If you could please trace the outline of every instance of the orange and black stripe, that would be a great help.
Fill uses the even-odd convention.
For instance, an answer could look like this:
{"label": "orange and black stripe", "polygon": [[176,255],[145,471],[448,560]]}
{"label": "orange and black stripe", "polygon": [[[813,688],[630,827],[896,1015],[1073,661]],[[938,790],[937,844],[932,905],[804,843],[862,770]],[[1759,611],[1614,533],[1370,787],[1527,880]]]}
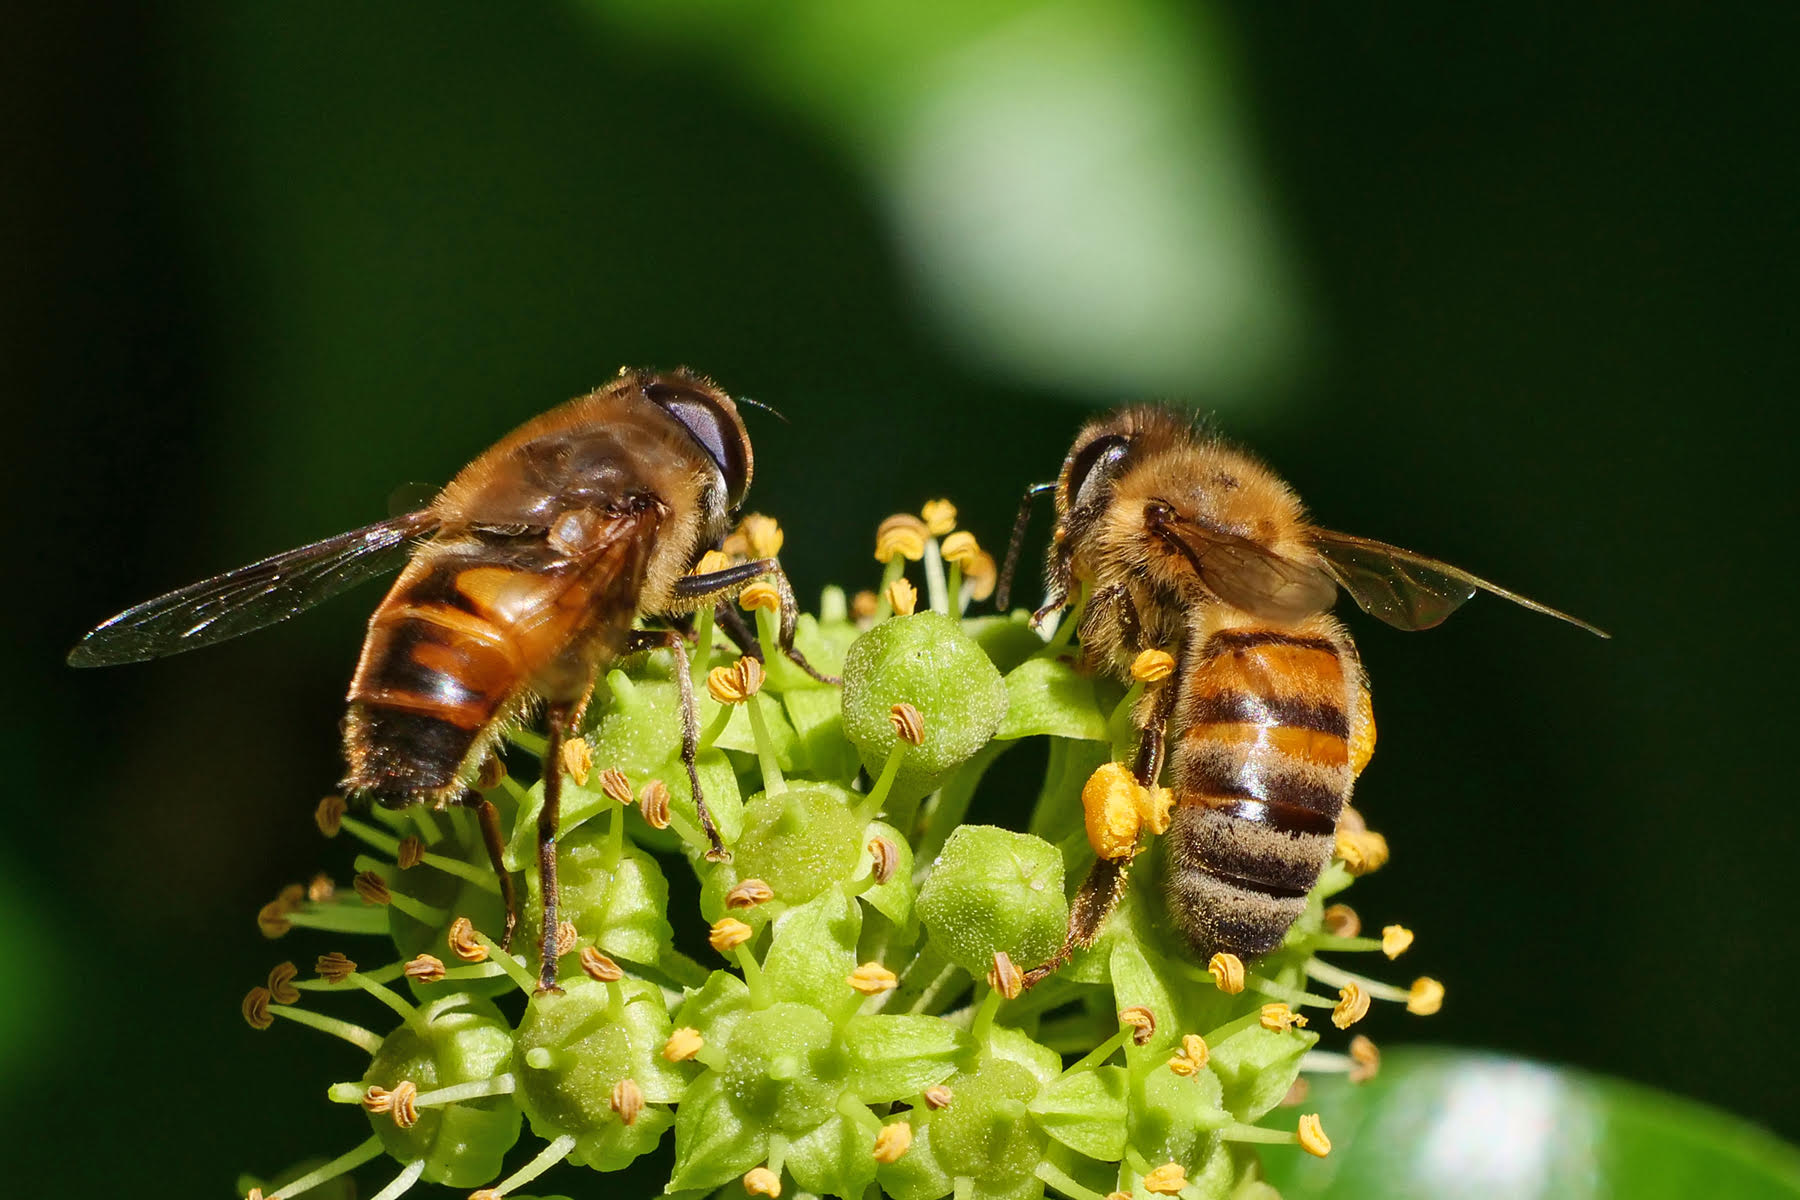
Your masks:
{"label": "orange and black stripe", "polygon": [[1353,686],[1353,650],[1335,626],[1321,620],[1300,631],[1268,628],[1220,630],[1205,638],[1186,667],[1173,719],[1177,734],[1169,768],[1178,808],[1166,844],[1165,884],[1173,912],[1198,951],[1257,955],[1273,948],[1303,908],[1305,897],[1331,856],[1337,822],[1353,783],[1349,751]]}

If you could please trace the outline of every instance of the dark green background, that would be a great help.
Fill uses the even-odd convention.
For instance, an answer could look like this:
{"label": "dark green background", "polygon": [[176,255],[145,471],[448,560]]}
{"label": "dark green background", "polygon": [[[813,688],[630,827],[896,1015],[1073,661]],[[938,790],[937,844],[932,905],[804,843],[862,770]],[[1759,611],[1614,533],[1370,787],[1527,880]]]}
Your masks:
{"label": "dark green background", "polygon": [[[1064,385],[969,351],[900,262],[864,115],[834,123],[831,89],[809,90],[805,57],[770,65],[783,33],[656,21],[563,8],[344,4],[128,6],[86,22],[47,8],[17,18],[6,98],[2,347],[9,414],[10,831],[0,847],[0,1103],[13,1183],[149,1195],[227,1196],[233,1174],[351,1145],[362,1118],[322,1103],[324,1084],[357,1072],[355,1052],[285,1025],[258,1037],[236,1017],[238,998],[281,956],[308,962],[324,943],[264,944],[251,917],[280,884],[349,858],[316,838],[309,812],[337,776],[340,699],[372,592],[275,631],[198,655],[101,675],[63,670],[61,654],[96,619],[190,578],[381,516],[396,484],[439,480],[515,422],[634,363],[689,363],[787,412],[789,427],[757,416],[756,508],[781,516],[802,595],[829,579],[869,586],[874,521],[943,493],[990,545],[999,543],[1021,483],[1049,475],[1086,409],[1140,397],[1131,363],[1096,363]],[[1324,522],[1439,553],[1606,625],[1611,644],[1488,600],[1428,636],[1352,621],[1375,684],[1382,746],[1358,794],[1395,856],[1354,898],[1371,921],[1406,920],[1420,940],[1402,966],[1445,979],[1449,1001],[1432,1023],[1379,1017],[1378,1040],[1442,1040],[1572,1062],[1709,1100],[1794,1137],[1790,902],[1794,853],[1792,569],[1796,250],[1794,20],[1744,12],[1508,6],[1502,11],[1249,5],[1175,27],[1169,51],[1226,92],[1296,277],[1303,328],[1289,372],[1249,397],[1191,393],[1295,482]],[[809,50],[822,78],[866,69],[828,44]]]}

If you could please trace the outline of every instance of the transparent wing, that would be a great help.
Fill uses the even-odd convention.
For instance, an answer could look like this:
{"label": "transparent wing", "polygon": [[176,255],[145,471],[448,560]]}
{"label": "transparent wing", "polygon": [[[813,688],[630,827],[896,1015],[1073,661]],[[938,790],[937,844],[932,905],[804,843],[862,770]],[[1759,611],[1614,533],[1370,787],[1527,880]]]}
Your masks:
{"label": "transparent wing", "polygon": [[122,612],[95,628],[68,655],[70,666],[86,667],[135,662],[166,656],[226,640],[284,620],[369,578],[399,568],[415,540],[432,532],[437,521],[429,512],[415,512],[288,551],[213,578],[201,581]]}
{"label": "transparent wing", "polygon": [[1336,587],[1330,575],[1315,566],[1283,557],[1256,542],[1176,518],[1159,521],[1157,532],[1186,556],[1208,589],[1225,602],[1249,614],[1270,620],[1290,622],[1328,610],[1336,599]]}
{"label": "transparent wing", "polygon": [[1435,627],[1480,591],[1486,591],[1526,608],[1564,621],[1604,638],[1611,636],[1592,624],[1518,594],[1444,562],[1377,541],[1325,530],[1314,530],[1314,544],[1335,579],[1364,611],[1391,625],[1408,631]]}

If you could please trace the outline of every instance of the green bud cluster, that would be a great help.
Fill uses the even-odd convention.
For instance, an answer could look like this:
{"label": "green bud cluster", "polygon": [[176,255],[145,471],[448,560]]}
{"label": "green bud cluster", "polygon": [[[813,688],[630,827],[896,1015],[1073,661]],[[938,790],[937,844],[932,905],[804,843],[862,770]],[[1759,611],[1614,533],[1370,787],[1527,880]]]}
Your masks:
{"label": "green bud cluster", "polygon": [[[769,668],[761,690],[742,704],[724,705],[707,693],[707,671],[736,659],[703,617],[691,680],[700,705],[699,778],[731,858],[709,861],[681,751],[677,667],[666,650],[622,662],[606,676],[587,717],[592,770],[563,780],[559,914],[574,928],[559,961],[563,993],[533,995],[540,914],[533,837],[543,788],[505,775],[482,793],[501,810],[507,863],[527,881],[514,955],[499,948],[504,910],[473,815],[460,809],[345,816],[340,826],[371,850],[354,864],[382,885],[287,896],[263,911],[263,930],[386,935],[396,953],[323,945],[382,966],[319,962],[319,978],[253,991],[244,1012],[259,1029],[280,1016],[341,1037],[371,1053],[366,1073],[329,1089],[332,1100],[363,1108],[367,1138],[340,1158],[259,1184],[264,1198],[330,1194],[349,1171],[380,1157],[400,1165],[377,1195],[392,1200],[418,1182],[511,1197],[560,1162],[609,1173],[661,1148],[668,1192],[864,1197],[872,1186],[897,1200],[1145,1197],[1262,1198],[1257,1144],[1296,1142],[1294,1117],[1272,1118],[1305,1069],[1352,1070],[1368,1062],[1314,1047],[1337,997],[1308,992],[1309,980],[1391,999],[1407,995],[1321,961],[1318,952],[1379,949],[1326,917],[1323,904],[1351,878],[1335,863],[1282,948],[1250,966],[1245,987],[1230,991],[1177,940],[1160,908],[1155,847],[1134,864],[1123,899],[1094,945],[1035,987],[1018,993],[999,967],[1043,963],[1063,944],[1071,894],[1094,859],[1083,832],[1082,785],[1100,763],[1128,757],[1135,692],[1075,671],[1062,639],[1044,643],[1022,615],[964,618],[967,589],[928,578],[938,610],[854,621],[836,588],[799,623],[797,646],[842,688],[821,684],[781,659],[766,612],[756,614]],[[1049,747],[1036,804],[1012,829],[966,822],[971,804],[1003,755],[1034,739]],[[322,992],[362,990],[399,1020],[384,1033],[318,1011]],[[619,797],[619,775],[633,791],[666,790],[667,820]],[[538,737],[520,731],[509,754],[519,764],[543,749]],[[1314,1019],[1302,1029],[1264,1010],[1274,1003]]]}

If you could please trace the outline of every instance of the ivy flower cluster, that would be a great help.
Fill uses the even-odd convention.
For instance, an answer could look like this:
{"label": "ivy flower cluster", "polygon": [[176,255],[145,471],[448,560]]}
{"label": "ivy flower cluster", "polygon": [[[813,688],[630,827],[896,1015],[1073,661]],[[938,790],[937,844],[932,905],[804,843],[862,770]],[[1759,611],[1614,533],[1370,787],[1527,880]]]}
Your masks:
{"label": "ivy flower cluster", "polygon": [[[1380,1057],[1368,1038],[1344,1034],[1381,1001],[1429,1015],[1444,993],[1429,977],[1402,988],[1345,968],[1337,955],[1399,956],[1413,939],[1399,924],[1365,937],[1357,914],[1333,897],[1388,858],[1385,840],[1347,813],[1334,860],[1280,949],[1250,964],[1224,953],[1197,963],[1162,913],[1154,839],[1097,942],[1030,990],[1022,975],[1062,946],[1070,892],[1096,856],[1166,819],[1167,796],[1146,795],[1112,764],[1130,758],[1137,693],[1169,665],[1148,654],[1129,689],[1074,669],[1069,626],[1046,641],[1021,614],[967,615],[994,588],[994,563],[942,500],[883,522],[877,536],[880,585],[851,599],[834,587],[800,620],[796,644],[843,687],[821,685],[777,652],[778,594],[755,585],[740,597],[763,653],[741,656],[700,613],[691,664],[702,719],[697,772],[731,858],[709,862],[681,752],[678,685],[666,650],[623,661],[605,677],[582,735],[552,764],[529,730],[512,733],[507,757],[531,778],[562,771],[560,993],[535,994],[539,915],[533,835],[543,790],[492,760],[476,784],[511,830],[504,861],[527,882],[520,928],[506,949],[501,894],[474,818],[463,809],[353,812],[332,796],[315,813],[322,834],[358,844],[348,886],[325,875],[285,890],[257,915],[262,933],[317,945],[310,975],[283,961],[242,1002],[253,1029],[291,1022],[349,1042],[369,1055],[362,1077],[330,1084],[351,1148],[320,1166],[240,1183],[249,1200],[288,1200],[389,1163],[374,1200],[435,1183],[481,1200],[515,1197],[558,1163],[609,1173],[658,1152],[671,1195],[867,1197],[872,1187],[895,1200],[1114,1200],[1168,1196],[1267,1200],[1258,1153],[1329,1153],[1328,1134],[1304,1108],[1305,1071],[1373,1075]],[[1047,745],[1047,767],[1019,829],[966,820],[982,788],[1017,783],[1012,764],[1034,740]],[[750,516],[720,553],[772,556],[782,543],[774,521]],[[380,1021],[346,1017],[353,991]]]}

